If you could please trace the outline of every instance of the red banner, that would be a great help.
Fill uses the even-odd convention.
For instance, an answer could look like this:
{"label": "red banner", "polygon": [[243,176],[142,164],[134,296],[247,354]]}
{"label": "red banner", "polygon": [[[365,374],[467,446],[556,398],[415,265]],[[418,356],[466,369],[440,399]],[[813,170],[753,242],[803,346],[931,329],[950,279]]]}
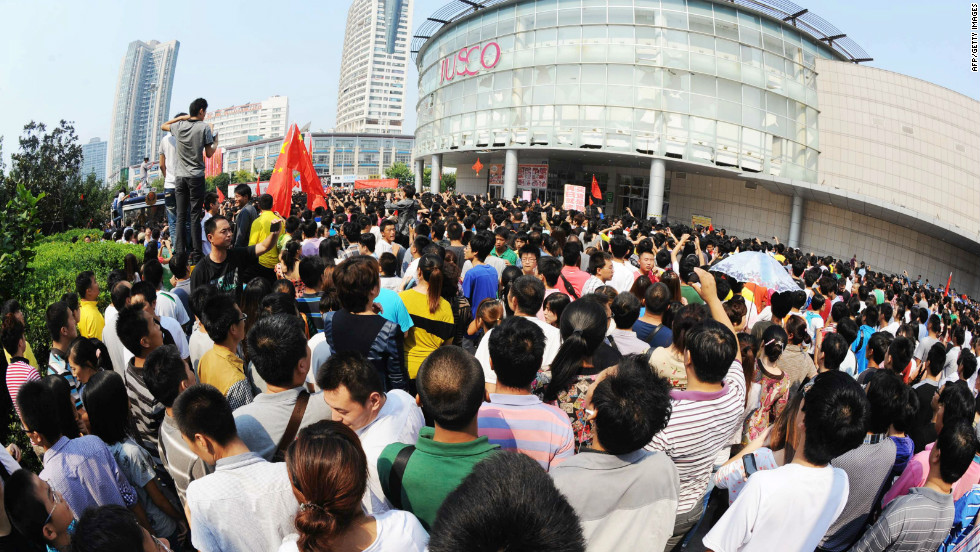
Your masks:
{"label": "red banner", "polygon": [[205,176],[210,177],[215,176],[223,172],[223,148],[218,148],[209,159],[205,155]]}
{"label": "red banner", "polygon": [[389,188],[394,189],[398,187],[399,179],[367,179],[363,180],[355,180],[354,189],[366,189]]}

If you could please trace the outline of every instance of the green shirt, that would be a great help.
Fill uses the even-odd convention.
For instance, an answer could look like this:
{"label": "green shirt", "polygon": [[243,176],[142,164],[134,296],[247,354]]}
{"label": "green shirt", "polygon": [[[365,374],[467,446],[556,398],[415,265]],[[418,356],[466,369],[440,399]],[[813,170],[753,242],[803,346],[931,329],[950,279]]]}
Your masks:
{"label": "green shirt", "polygon": [[682,284],[680,287],[682,296],[687,300],[688,304],[704,304],[703,300],[698,293],[697,290],[690,286]]}
{"label": "green shirt", "polygon": [[[431,530],[438,510],[444,500],[472,470],[475,464],[488,457],[499,449],[499,445],[490,444],[486,435],[465,443],[442,443],[433,440],[434,427],[423,427],[420,432],[416,447],[406,466],[402,481],[401,504],[403,510],[413,513],[427,530]],[[384,493],[392,503],[388,482],[391,467],[398,453],[408,445],[401,443],[392,443],[383,450],[378,461],[378,474]]]}
{"label": "green shirt", "polygon": [[513,250],[508,247],[503,254],[498,254],[496,248],[491,249],[491,256],[497,257],[509,262],[511,265],[516,266],[518,262],[517,254]]}

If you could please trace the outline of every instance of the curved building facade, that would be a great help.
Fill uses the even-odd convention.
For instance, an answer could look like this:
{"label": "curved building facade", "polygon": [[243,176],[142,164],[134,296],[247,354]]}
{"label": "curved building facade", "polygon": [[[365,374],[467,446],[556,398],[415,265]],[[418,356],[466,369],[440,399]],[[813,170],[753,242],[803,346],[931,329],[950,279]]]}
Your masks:
{"label": "curved building facade", "polygon": [[413,48],[420,76],[415,164],[432,163],[434,179],[443,166],[455,166],[460,193],[492,192],[512,197],[526,191],[558,203],[565,184],[588,184],[594,176],[603,190],[607,210],[681,220],[700,214],[739,235],[778,236],[796,247],[846,258],[856,254],[882,270],[913,270],[934,282],[944,281],[952,266],[955,287],[971,294],[980,291],[980,133],[980,102],[917,79],[859,65],[869,57],[830,23],[787,2],[684,0],[518,0],[467,2],[455,1],[431,16],[419,29]]}

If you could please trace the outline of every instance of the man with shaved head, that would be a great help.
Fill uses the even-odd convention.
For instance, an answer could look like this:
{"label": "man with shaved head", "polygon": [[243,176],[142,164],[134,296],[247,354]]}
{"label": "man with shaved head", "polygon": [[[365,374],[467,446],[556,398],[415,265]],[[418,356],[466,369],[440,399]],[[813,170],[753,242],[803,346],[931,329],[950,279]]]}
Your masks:
{"label": "man with shaved head", "polygon": [[489,443],[488,438],[478,436],[478,415],[481,405],[487,397],[484,385],[483,369],[477,359],[458,346],[444,346],[429,355],[420,367],[417,378],[418,392],[417,401],[433,419],[435,427],[422,427],[415,446],[396,443],[386,446],[378,461],[378,473],[386,498],[397,508],[412,512],[429,531],[432,527],[438,510],[447,495],[457,487],[478,462],[495,453],[500,446]]}

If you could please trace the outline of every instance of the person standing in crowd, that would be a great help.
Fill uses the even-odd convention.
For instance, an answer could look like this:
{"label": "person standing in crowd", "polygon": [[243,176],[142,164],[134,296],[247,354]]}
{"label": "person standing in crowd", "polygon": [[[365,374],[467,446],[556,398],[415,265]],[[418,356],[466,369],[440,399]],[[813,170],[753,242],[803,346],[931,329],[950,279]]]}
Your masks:
{"label": "person standing in crowd", "polygon": [[[191,319],[182,302],[176,295],[163,289],[163,267],[157,259],[150,259],[143,264],[142,273],[142,282],[152,287],[155,293],[154,311],[157,316],[171,318],[181,327],[187,326]],[[179,333],[184,334],[186,339],[186,335],[182,328]]]}
{"label": "person standing in crowd", "polygon": [[673,340],[673,333],[670,327],[664,323],[663,318],[672,300],[672,295],[667,285],[662,282],[657,282],[650,285],[644,293],[644,305],[645,311],[633,326],[633,330],[637,338],[645,342],[653,349],[670,347]]}
{"label": "person standing in crowd", "polygon": [[372,305],[380,292],[380,276],[377,260],[367,256],[355,256],[343,261],[333,272],[333,281],[343,308],[338,311],[325,314],[323,318],[325,336],[331,350],[335,353],[350,351],[364,355],[377,371],[384,384],[384,390],[399,389],[408,389],[409,383],[407,372],[404,367],[403,336],[401,329],[397,324],[375,313]]}
{"label": "person standing in crowd", "polygon": [[[171,132],[164,135],[160,143],[159,167],[164,180],[165,205],[167,212],[167,220],[173,240],[176,241],[177,237],[176,175],[177,155],[177,144],[175,135]],[[175,119],[187,115],[182,112],[175,115]],[[185,238],[189,238],[189,229],[184,229],[188,231],[182,234]]]}
{"label": "person standing in crowd", "polygon": [[868,414],[867,400],[859,385],[849,376],[837,370],[820,374],[802,388],[803,405],[795,423],[803,426],[803,432],[794,444],[796,454],[791,463],[775,469],[758,471],[750,476],[734,502],[703,539],[704,546],[713,552],[745,552],[779,550],[811,550],[816,547],[833,522],[838,519],[849,497],[847,472],[830,464],[831,460],[860,445]]}
{"label": "person standing in crowd", "polygon": [[927,478],[923,486],[910,489],[909,494],[899,497],[888,505],[877,520],[862,536],[850,550],[854,552],[882,552],[888,550],[935,550],[943,543],[953,526],[955,510],[952,493],[952,485],[964,474],[980,447],[974,429],[966,421],[959,421],[944,428],[929,455],[929,469]]}
{"label": "person standing in crowd", "polygon": [[235,421],[239,436],[249,449],[269,461],[281,461],[287,445],[295,438],[297,431],[318,421],[331,418],[331,411],[319,393],[312,395],[303,387],[310,369],[310,353],[301,320],[294,316],[279,314],[264,317],[255,324],[248,334],[249,359],[256,371],[266,383],[267,391],[255,396],[252,402],[234,410]]}
{"label": "person standing in crowd", "polygon": [[368,485],[362,499],[364,511],[369,514],[384,512],[397,504],[386,498],[379,475],[379,458],[386,447],[394,443],[415,444],[424,422],[422,412],[409,394],[402,390],[385,390],[379,373],[357,352],[343,352],[332,355],[317,373],[317,385],[323,390],[322,397],[332,411],[334,420],[342,422],[356,432],[368,461]]}
{"label": "person standing in crowd", "polygon": [[310,336],[323,331],[323,321],[319,309],[319,304],[324,289],[327,285],[325,273],[326,266],[320,256],[303,257],[299,262],[298,272],[303,285],[303,292],[296,299],[298,311],[306,316]]}
{"label": "person standing in crowd", "polygon": [[488,232],[481,232],[472,236],[464,251],[465,259],[472,264],[472,268],[466,271],[463,278],[462,289],[463,294],[471,303],[473,318],[477,317],[476,310],[483,299],[497,299],[497,294],[499,278],[496,270],[485,262],[493,247],[494,237]]}
{"label": "person standing in crowd", "polygon": [[117,332],[120,340],[133,356],[126,364],[124,378],[130,401],[136,433],[135,439],[153,458],[156,463],[160,464],[158,453],[158,433],[164,414],[164,406],[156,401],[146,387],[143,374],[145,361],[150,353],[164,345],[163,336],[159,322],[145,309],[143,303],[136,303],[121,309],[117,322]]}
{"label": "person standing in crowd", "polygon": [[281,228],[277,228],[260,243],[253,246],[232,247],[233,233],[229,221],[223,216],[217,215],[210,218],[205,225],[205,234],[212,247],[210,254],[198,263],[191,276],[191,292],[202,285],[209,284],[215,286],[219,291],[240,293],[244,281],[242,277],[244,271],[257,261],[258,257],[270,249],[278,238]]}
{"label": "person standing in crowd", "polygon": [[530,390],[541,364],[545,347],[544,333],[529,317],[517,316],[505,319],[486,339],[489,343],[490,365],[497,378],[494,392],[490,394],[490,402],[480,406],[478,421],[479,435],[488,437],[490,443],[498,445],[505,450],[513,450],[528,455],[548,470],[571,458],[575,450],[574,435],[567,415],[555,406],[545,404]]}
{"label": "person standing in crowd", "polygon": [[238,355],[239,346],[245,338],[245,316],[232,297],[226,294],[216,294],[205,303],[203,315],[204,325],[210,338],[214,343],[214,347],[203,355],[198,365],[198,375],[201,383],[212,385],[226,396],[233,410],[251,402],[254,396],[252,383],[246,375],[243,361]]}
{"label": "person standing in crowd", "polygon": [[398,189],[398,202],[392,202],[389,194],[388,200],[385,204],[385,209],[392,210],[397,212],[397,223],[395,228],[396,234],[408,235],[409,231],[417,221],[417,215],[421,211],[419,203],[415,198],[416,191],[414,186],[409,185]]}
{"label": "person standing in crowd", "polygon": [[607,340],[621,355],[638,354],[644,353],[650,348],[649,344],[639,339],[632,329],[639,317],[641,306],[640,301],[631,292],[622,292],[617,295],[610,306],[614,325],[607,333]]}
{"label": "person standing in crowd", "polygon": [[188,321],[192,321],[192,311],[190,303],[190,278],[189,269],[187,265],[187,253],[179,255],[174,255],[168,263],[168,267],[173,277],[171,281],[172,287],[170,293],[177,298],[188,317]]}
{"label": "person standing in crowd", "polygon": [[157,294],[150,282],[142,281],[133,285],[131,289],[130,304],[140,304],[158,323],[164,336],[164,342],[176,344],[183,358],[189,359],[189,350],[186,336],[182,327],[175,319],[168,316],[157,315]]}
{"label": "person standing in crowd", "polygon": [[[101,335],[101,339],[109,351],[113,369],[118,373],[124,374],[127,360],[127,350],[119,338],[116,329],[119,312],[129,304],[131,296],[131,283],[122,279],[123,273],[111,273],[109,282],[110,304],[106,310],[106,324]],[[113,281],[114,274],[118,277]]]}
{"label": "person standing in crowd", "polygon": [[670,387],[666,379],[653,373],[641,355],[629,355],[616,367],[608,370],[591,387],[586,398],[595,432],[591,448],[585,449],[550,471],[556,485],[568,499],[580,517],[589,550],[599,552],[626,549],[662,550],[673,532],[680,486],[677,468],[665,453],[644,450],[644,446],[665,427],[671,415]]}
{"label": "person standing in crowd", "polygon": [[[189,115],[178,116],[163,124],[160,128],[165,132],[171,132],[176,141],[177,164],[174,171],[176,176],[175,189],[177,204],[177,214],[174,253],[186,251],[190,242],[192,265],[196,263],[203,255],[200,226],[203,215],[203,202],[205,191],[204,156],[211,158],[217,148],[217,140],[210,125],[204,122],[208,105],[205,99],[197,98],[190,104]],[[190,237],[185,236],[188,225],[189,216]]]}
{"label": "person standing in crowd", "polygon": [[922,381],[912,386],[917,397],[919,406],[908,433],[914,444],[913,452],[916,454],[922,451],[927,444],[935,441],[937,435],[933,419],[934,415],[932,406],[934,397],[938,394],[938,381],[941,376],[946,354],[944,346],[938,342],[932,345],[923,358]]}
{"label": "person standing in crowd", "polygon": [[186,509],[189,513],[193,546],[199,550],[230,552],[245,550],[277,550],[284,537],[293,531],[293,519],[299,507],[284,463],[269,463],[256,453],[250,451],[238,436],[232,410],[223,393],[210,385],[196,384],[179,394],[173,406],[174,415],[181,433],[192,449],[203,461],[216,467],[214,472],[189,483],[186,493]]}
{"label": "person standing in crowd", "polygon": [[186,489],[190,482],[205,476],[213,471],[213,467],[207,464],[191,450],[188,444],[182,437],[173,413],[173,405],[180,393],[198,383],[196,375],[180,357],[174,346],[165,346],[159,348],[149,355],[144,366],[144,382],[154,399],[165,407],[165,415],[159,431],[158,450],[162,466],[173,480],[175,489],[182,505],[186,505]]}
{"label": "person standing in crowd", "polygon": [[556,289],[570,296],[573,301],[578,299],[584,295],[583,291],[585,283],[589,280],[590,275],[579,267],[581,260],[582,248],[580,243],[568,241],[562,249],[562,268],[558,278]]}
{"label": "person standing in crowd", "polygon": [[611,280],[611,284],[619,293],[628,292],[632,286],[637,275],[638,271],[633,265],[625,260],[633,253],[633,245],[625,235],[617,234],[611,237],[609,241],[610,249],[612,257],[613,276]]}
{"label": "person standing in crowd", "polygon": [[695,283],[695,288],[709,309],[713,320],[705,320],[686,333],[684,355],[687,378],[686,390],[675,390],[671,393],[672,413],[669,422],[663,430],[655,435],[646,448],[652,451],[662,451],[677,464],[680,481],[680,492],[674,530],[667,544],[667,549],[673,549],[681,543],[703,513],[704,499],[715,458],[740,427],[745,406],[746,384],[736,335],[717,293],[714,276],[699,268],[694,268],[700,283]]}
{"label": "person standing in crowd", "polygon": [[19,414],[20,408],[17,399],[19,391],[27,382],[41,380],[36,367],[32,366],[24,356],[26,350],[25,329],[24,325],[13,313],[9,313],[4,316],[0,330],[0,343],[6,353],[10,355],[10,359],[6,369],[5,379],[6,389],[15,408]]}
{"label": "person standing in crowd", "polygon": [[589,265],[587,271],[591,276],[586,282],[583,287],[583,294],[594,293],[597,289],[610,283],[615,273],[612,257],[610,254],[602,251],[596,251],[589,256]]}
{"label": "person standing in crowd", "polygon": [[501,259],[511,266],[516,266],[519,264],[517,254],[508,246],[509,231],[503,227],[499,227],[494,230],[495,242],[494,247],[491,251],[490,255]]}
{"label": "person standing in crowd", "polygon": [[142,162],[140,165],[140,182],[137,188],[138,191],[148,190],[148,186],[149,182],[148,180],[149,172],[152,166],[152,163],[150,163],[149,157],[144,157]]}
{"label": "person standing in crowd", "polygon": [[[272,233],[271,226],[278,221],[281,226],[283,219],[273,211],[273,197],[267,193],[259,196],[257,202],[259,213],[250,226],[248,237],[248,246],[254,246],[260,244]],[[268,250],[258,256],[258,263],[253,265],[248,279],[255,277],[261,277],[271,282],[276,280],[275,269],[279,259],[280,248],[276,238]]]}
{"label": "person standing in crowd", "polygon": [[26,383],[19,392],[17,398],[21,423],[32,445],[43,450],[43,468],[39,474],[40,478],[52,487],[69,506],[72,512],[83,512],[90,507],[108,504],[115,504],[130,508],[145,522],[145,511],[138,502],[136,492],[122,473],[108,448],[98,437],[91,435],[70,439],[62,434],[57,417],[51,414],[57,411],[56,396],[39,381]]}
{"label": "person standing in crowd", "polygon": [[[12,315],[22,324],[26,325],[25,317],[20,304],[16,299],[9,299],[3,303],[0,313],[0,321],[7,318],[7,315]],[[31,366],[40,366],[36,358],[29,342],[25,342],[26,349],[23,355]],[[11,355],[4,349],[4,356],[7,362],[11,362]],[[62,295],[62,301],[66,301],[68,295],[75,296],[75,293]],[[75,299],[76,310],[72,312],[77,316],[79,313],[77,306],[77,298]],[[80,317],[76,316],[76,326]]]}
{"label": "person standing in crowd", "polygon": [[415,380],[420,365],[434,350],[451,342],[454,335],[455,328],[452,308],[447,300],[441,296],[444,284],[444,261],[436,255],[426,254],[420,260],[416,276],[417,285],[409,290],[403,291],[399,295],[413,322],[413,327],[406,333],[405,350],[408,375],[411,380]]}
{"label": "person standing in crowd", "polygon": [[45,313],[46,328],[52,340],[48,360],[48,374],[55,374],[64,378],[72,389],[72,397],[77,409],[81,409],[80,385],[73,374],[72,368],[69,364],[68,354],[69,348],[74,339],[78,337],[76,321],[66,303],[60,301],[50,304]]}
{"label": "person standing in crowd", "polygon": [[125,385],[120,375],[110,371],[103,371],[93,376],[87,385],[84,393],[91,433],[99,438],[107,445],[121,472],[135,488],[139,503],[145,511],[152,532],[176,544],[179,540],[179,534],[184,532],[184,514],[174,507],[164,494],[156,473],[156,465],[150,455],[127,434],[130,423],[129,402]]}
{"label": "person standing in crowd", "polygon": [[300,431],[297,439],[290,444],[286,452],[286,467],[300,506],[294,522],[297,533],[286,536],[278,552],[292,552],[334,549],[338,543],[352,543],[350,550],[396,550],[408,552],[423,552],[429,536],[418,520],[408,512],[396,510],[365,514],[359,497],[365,493],[367,485],[368,461],[357,435],[346,425],[333,421],[321,421]]}
{"label": "person standing in crowd", "polygon": [[84,271],[77,276],[75,282],[76,289],[80,302],[80,318],[78,322],[78,328],[79,334],[85,337],[91,337],[100,338],[105,324],[105,320],[99,311],[97,303],[100,292],[100,288],[93,271]]}
{"label": "person standing in crowd", "polygon": [[[447,496],[473,469],[474,465],[498,451],[499,447],[478,434],[478,414],[486,395],[482,370],[478,362],[461,348],[454,346],[444,346],[432,353],[421,366],[418,376],[418,402],[432,418],[435,427],[422,427],[414,446],[396,442],[385,447],[377,463],[379,480],[385,496],[394,507],[412,512],[426,529],[431,529],[440,506]],[[431,474],[440,474],[434,479]]]}
{"label": "person standing in crowd", "polygon": [[[31,545],[51,550],[69,550],[71,546],[72,534],[75,527],[75,517],[63,494],[28,469],[19,468],[9,473],[3,484],[3,510],[14,531],[4,537],[2,542],[10,550],[32,550]],[[18,542],[19,538],[27,542]]]}
{"label": "person standing in crowd", "polygon": [[508,451],[500,451],[477,463],[457,487],[445,497],[431,532],[427,551],[432,552],[454,552],[462,550],[504,550],[517,548],[539,552],[585,552],[586,548],[582,529],[575,511],[545,472],[531,459],[524,455]]}

